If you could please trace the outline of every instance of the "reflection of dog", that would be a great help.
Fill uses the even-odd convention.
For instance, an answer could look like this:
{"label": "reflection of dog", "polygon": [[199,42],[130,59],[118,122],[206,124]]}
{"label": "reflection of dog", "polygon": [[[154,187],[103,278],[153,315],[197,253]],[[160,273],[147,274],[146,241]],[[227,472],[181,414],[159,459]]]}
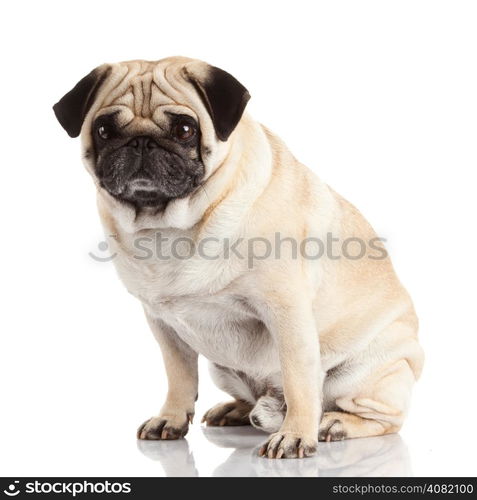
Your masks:
{"label": "reflection of dog", "polygon": [[[199,258],[140,261],[134,258],[137,237],[152,237],[159,229],[171,242],[183,237],[196,242],[209,238],[208,244],[226,239],[237,244],[239,253],[246,256],[247,248],[240,242],[256,236],[269,241],[277,233],[296,242],[313,237],[324,241],[329,233],[341,240],[370,241],[376,235],[358,211],[298,162],[275,135],[243,113],[250,94],[228,73],[199,61],[182,58],[170,58],[156,62],[135,61],[99,67],[82,80],[53,107],[60,122],[72,137],[81,134],[85,162],[97,185],[100,215],[108,233],[116,236],[110,241],[119,274],[131,293],[142,300],[150,325],[162,348],[169,384],[168,398],[159,415],[146,422],[139,430],[140,439],[175,439],[184,435],[192,418],[197,391],[197,357],[200,352],[211,361],[211,373],[218,386],[235,397],[235,401],[211,409],[204,418],[209,425],[251,424],[274,433],[261,451],[269,457],[294,457],[314,454],[317,441],[380,435],[398,431],[403,421],[413,385],[422,368],[422,353],[416,339],[417,321],[410,298],[397,279],[387,256],[377,261],[366,252],[359,260],[323,258],[312,261],[293,254],[292,246],[282,249],[281,259],[257,261],[252,271],[236,254],[212,259]],[[300,124],[312,139],[313,131]],[[167,244],[160,250],[171,253]]]}
{"label": "reflection of dog", "polygon": [[[256,451],[263,439],[263,434],[250,427],[208,427],[203,429],[205,437],[216,446],[233,450],[226,460],[214,470],[213,475],[219,477],[293,477],[301,476],[316,477],[385,477],[390,476],[407,477],[412,475],[408,450],[406,445],[398,434],[378,437],[319,444],[318,455],[309,460],[289,461],[265,461],[256,457]],[[161,442],[141,440],[137,443],[141,452],[149,458],[160,462],[167,476],[194,476],[198,474],[193,457],[186,440]]]}
{"label": "reflection of dog", "polygon": [[152,460],[159,461],[164,470],[166,477],[197,477],[198,475],[193,455],[189,448],[187,440],[183,439],[181,440],[175,440],[171,441],[165,440],[159,443],[157,441],[145,440],[138,440],[138,449],[146,456]]}
{"label": "reflection of dog", "polygon": [[261,477],[293,477],[297,476],[318,477],[406,477],[412,476],[408,448],[398,434],[392,434],[371,439],[367,438],[329,443],[320,443],[317,456],[310,460],[294,461],[267,461],[261,460],[257,457],[253,457],[251,462],[256,476]]}

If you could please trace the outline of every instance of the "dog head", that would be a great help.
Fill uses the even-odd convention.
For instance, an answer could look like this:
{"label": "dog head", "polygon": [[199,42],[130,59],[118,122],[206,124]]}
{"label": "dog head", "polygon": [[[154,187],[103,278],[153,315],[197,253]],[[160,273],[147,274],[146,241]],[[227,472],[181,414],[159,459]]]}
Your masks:
{"label": "dog head", "polygon": [[95,178],[99,187],[121,202],[137,209],[151,207],[161,210],[172,200],[188,197],[201,186],[225,157],[229,140],[241,118],[250,96],[246,88],[227,72],[200,61],[179,57],[174,57],[155,62],[133,61],[100,66],[87,75],[53,107],[59,122],[72,138],[81,135],[84,156],[88,169]]}

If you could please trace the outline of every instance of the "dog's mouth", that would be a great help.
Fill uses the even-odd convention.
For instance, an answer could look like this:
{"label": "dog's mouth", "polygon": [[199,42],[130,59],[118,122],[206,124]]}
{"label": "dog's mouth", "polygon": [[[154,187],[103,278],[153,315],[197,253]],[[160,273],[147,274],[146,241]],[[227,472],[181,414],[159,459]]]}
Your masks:
{"label": "dog's mouth", "polygon": [[104,189],[111,195],[122,202],[134,205],[137,208],[155,207],[159,210],[163,210],[170,201],[192,195],[201,188],[201,180],[198,178],[185,184],[175,186],[174,190],[166,189],[166,193],[163,184],[148,178],[142,177],[137,177],[118,185],[117,183],[112,184],[106,179],[100,180],[100,186]]}
{"label": "dog's mouth", "polygon": [[136,179],[125,184],[125,187],[122,194],[131,197],[143,198],[145,199],[156,198],[162,194],[160,191],[159,187],[154,184],[151,180],[145,179]]}
{"label": "dog's mouth", "polygon": [[137,178],[125,182],[121,185],[112,187],[106,182],[102,182],[102,187],[108,191],[113,196],[123,202],[126,202],[134,205],[138,207],[152,207],[163,208],[171,198],[161,190],[161,186],[149,179],[141,178]]}

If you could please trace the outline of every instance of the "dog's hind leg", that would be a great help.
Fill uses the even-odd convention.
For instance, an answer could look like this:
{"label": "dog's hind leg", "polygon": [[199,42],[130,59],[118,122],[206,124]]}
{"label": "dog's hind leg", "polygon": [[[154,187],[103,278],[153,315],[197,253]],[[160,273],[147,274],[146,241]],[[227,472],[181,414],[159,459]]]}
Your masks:
{"label": "dog's hind leg", "polygon": [[377,338],[361,353],[335,369],[329,371],[324,384],[325,412],[323,413],[319,429],[319,441],[332,441],[350,438],[376,436],[398,432],[403,424],[409,405],[413,386],[420,374],[423,363],[423,351],[417,341],[416,334],[417,325],[413,318],[403,317],[387,326]]}
{"label": "dog's hind leg", "polygon": [[258,396],[258,392],[261,388],[256,382],[241,371],[231,369],[214,363],[209,363],[209,370],[212,378],[218,387],[235,398],[233,401],[221,403],[208,410],[201,420],[210,426],[227,426],[250,425],[250,420],[249,415],[255,403]]}
{"label": "dog's hind leg", "polygon": [[335,408],[343,411],[327,411],[323,414],[319,429],[319,441],[334,441],[343,439],[376,436],[398,432],[402,425],[408,408],[412,386],[417,378],[406,358],[395,362],[383,367],[374,374],[354,391],[350,391],[348,395],[342,396],[335,399]]}
{"label": "dog's hind leg", "polygon": [[257,380],[238,370],[234,370],[212,363],[209,368],[212,377],[217,386],[234,397],[234,401],[219,404],[212,408],[204,415],[203,420],[208,425],[250,425],[269,433],[278,431],[283,421],[286,413],[286,407],[282,389],[276,387],[277,380]]}
{"label": "dog's hind leg", "polygon": [[235,426],[250,425],[249,415],[253,405],[241,400],[235,400],[230,402],[220,403],[207,411],[202,418],[202,422],[204,422],[209,426]]}
{"label": "dog's hind leg", "polygon": [[274,389],[268,391],[264,396],[260,397],[250,414],[250,420],[253,426],[268,433],[276,432],[280,429],[286,414],[286,406],[282,392]]}

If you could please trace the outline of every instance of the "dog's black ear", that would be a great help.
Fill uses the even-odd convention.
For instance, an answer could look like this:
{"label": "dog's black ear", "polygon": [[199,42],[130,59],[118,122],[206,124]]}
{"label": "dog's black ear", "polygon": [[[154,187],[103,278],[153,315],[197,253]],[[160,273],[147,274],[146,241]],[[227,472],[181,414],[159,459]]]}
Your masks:
{"label": "dog's black ear", "polygon": [[111,71],[111,67],[107,65],[103,65],[93,70],[76,84],[75,87],[62,97],[53,107],[54,112],[58,120],[70,137],[75,137],[79,136],[85,117],[93,103],[98,90]]}
{"label": "dog's black ear", "polygon": [[222,69],[212,66],[207,65],[205,71],[200,75],[192,71],[186,66],[185,71],[186,77],[196,88],[211,117],[217,136],[221,141],[226,141],[237,125],[241,118],[247,103],[250,98],[250,94],[244,86],[231,75]]}

